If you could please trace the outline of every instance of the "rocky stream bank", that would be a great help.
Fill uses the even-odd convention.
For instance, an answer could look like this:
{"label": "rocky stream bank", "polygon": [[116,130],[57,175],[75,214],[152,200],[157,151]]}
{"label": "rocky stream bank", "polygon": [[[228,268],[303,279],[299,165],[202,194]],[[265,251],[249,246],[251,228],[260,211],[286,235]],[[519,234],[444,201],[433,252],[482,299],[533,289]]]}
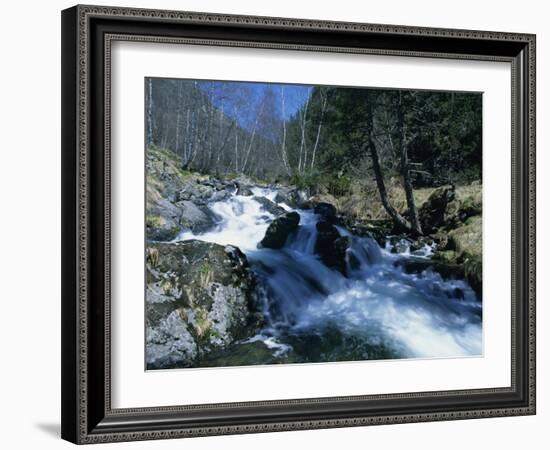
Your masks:
{"label": "rocky stream bank", "polygon": [[[282,362],[305,362],[316,359],[296,350],[302,347],[310,350],[314,333],[297,333],[294,329],[302,310],[290,318],[273,306],[270,296],[278,289],[271,284],[271,277],[279,266],[272,265],[272,258],[293,257],[276,263],[287,267],[303,255],[313,255],[306,262],[318,272],[337,273],[336,283],[348,283],[356,278],[370,276],[365,270],[365,261],[375,262],[379,251],[396,256],[385,258],[410,286],[427,272],[434,272],[437,280],[450,280],[449,285],[443,285],[450,302],[468,297],[469,287],[459,280],[466,280],[480,302],[482,293],[481,246],[481,186],[475,185],[465,187],[443,186],[433,190],[418,207],[425,236],[413,238],[396,230],[391,222],[384,220],[365,220],[347,211],[343,200],[282,185],[267,186],[242,177],[224,178],[187,172],[181,169],[175,156],[168,151],[154,149],[147,152],[146,255],[146,360],[149,369],[217,365],[233,365]],[[396,357],[399,351],[369,335],[368,345],[348,344],[351,338],[347,330],[332,325],[323,327],[322,340],[314,346],[318,360],[360,359]],[[256,244],[247,248],[226,243],[211,235],[227,231],[229,219],[224,208],[231,208],[230,215],[249,222],[237,229],[237,233],[251,234],[249,241]],[[338,293],[323,285],[322,275],[305,275],[291,287],[305,285],[304,295],[332,297]],[[283,322],[287,324],[284,333],[272,331]],[[369,250],[375,240],[382,250]],[[243,236],[227,239],[238,242]]]}

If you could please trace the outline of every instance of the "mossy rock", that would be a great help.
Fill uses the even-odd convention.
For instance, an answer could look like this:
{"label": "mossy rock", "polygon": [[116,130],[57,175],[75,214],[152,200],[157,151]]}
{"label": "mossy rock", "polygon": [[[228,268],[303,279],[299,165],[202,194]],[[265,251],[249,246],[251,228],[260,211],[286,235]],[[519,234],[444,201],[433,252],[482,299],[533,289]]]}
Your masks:
{"label": "mossy rock", "polygon": [[242,342],[233,344],[223,348],[216,349],[202,357],[197,363],[197,367],[221,367],[278,364],[295,362],[292,353],[278,356],[274,349],[269,349],[262,341],[255,341],[251,342]]}
{"label": "mossy rock", "polygon": [[159,214],[146,214],[146,235],[148,240],[157,241],[170,241],[176,238],[182,229],[175,221],[167,218]]}
{"label": "mossy rock", "polygon": [[[194,240],[171,243],[149,243],[147,253],[147,274],[146,321],[153,334],[159,334],[156,330],[165,322],[165,318],[176,310],[184,325],[173,328],[180,330],[183,326],[192,338],[197,351],[193,354],[202,355],[218,347],[222,347],[255,334],[263,324],[256,289],[256,278],[249,265],[245,255],[236,247],[226,246]],[[167,337],[167,332],[163,331],[162,335],[177,342],[178,336]],[[181,361],[182,366],[190,362]]]}
{"label": "mossy rock", "polygon": [[482,250],[482,216],[474,216],[467,219],[463,225],[449,232],[448,237],[448,241],[446,247],[447,250],[454,250],[460,254],[461,253],[480,258]]}
{"label": "mossy rock", "polygon": [[433,259],[434,260],[449,264],[456,264],[458,263],[459,255],[456,251],[450,250],[442,250],[444,251],[439,251],[434,254]]}
{"label": "mossy rock", "polygon": [[466,278],[469,283],[479,296],[482,297],[482,275],[483,271],[482,266],[482,258],[479,256],[465,255],[464,263],[464,269]]}
{"label": "mossy rock", "polygon": [[459,264],[463,267],[464,277],[480,297],[482,293],[482,216],[477,215],[467,219],[463,225],[449,232],[446,237],[447,241],[443,248],[434,255],[434,259]]}
{"label": "mossy rock", "polygon": [[426,233],[432,232],[441,227],[448,228],[453,226],[457,219],[457,215],[459,207],[458,202],[455,201],[455,186],[443,186],[434,190],[419,209],[419,219],[421,224],[422,230]]}
{"label": "mossy rock", "polygon": [[481,183],[471,184],[472,185],[458,187],[456,191],[458,200],[460,204],[459,211],[459,217],[461,222],[463,222],[470,217],[480,215],[482,214],[482,187]]}

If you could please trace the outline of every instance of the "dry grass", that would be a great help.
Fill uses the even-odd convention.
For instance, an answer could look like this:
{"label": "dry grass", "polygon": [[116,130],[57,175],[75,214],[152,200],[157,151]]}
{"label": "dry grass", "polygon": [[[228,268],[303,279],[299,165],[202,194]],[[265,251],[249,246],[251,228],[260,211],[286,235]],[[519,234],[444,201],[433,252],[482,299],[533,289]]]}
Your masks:
{"label": "dry grass", "polygon": [[[345,213],[360,220],[386,220],[390,218],[384,208],[382,204],[376,184],[372,181],[354,182],[350,195],[336,199],[332,202],[340,211]],[[405,193],[400,182],[397,178],[392,178],[386,181],[386,188],[390,202],[401,214],[405,214],[407,210],[407,205]],[[456,191],[457,198],[461,204],[468,201],[481,205],[482,185],[457,186]],[[414,195],[417,208],[420,209],[435,189],[436,188],[422,188],[414,190]]]}

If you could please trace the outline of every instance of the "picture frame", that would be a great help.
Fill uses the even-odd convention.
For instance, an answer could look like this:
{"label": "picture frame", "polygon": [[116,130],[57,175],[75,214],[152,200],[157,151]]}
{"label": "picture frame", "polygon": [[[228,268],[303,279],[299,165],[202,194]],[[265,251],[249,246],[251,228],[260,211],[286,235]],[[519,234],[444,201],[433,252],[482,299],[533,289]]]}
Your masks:
{"label": "picture frame", "polygon": [[[78,444],[371,425],[535,414],[535,35],[525,34],[244,16],[79,5],[62,11],[62,438]],[[266,400],[259,398],[255,401],[127,408],[113,408],[111,398],[113,362],[111,352],[111,290],[111,183],[114,175],[111,171],[111,44],[117,41],[151,42],[159,45],[185,43],[196,45],[306,51],[445,59],[507,62],[511,67],[511,239],[511,386],[468,389]]]}

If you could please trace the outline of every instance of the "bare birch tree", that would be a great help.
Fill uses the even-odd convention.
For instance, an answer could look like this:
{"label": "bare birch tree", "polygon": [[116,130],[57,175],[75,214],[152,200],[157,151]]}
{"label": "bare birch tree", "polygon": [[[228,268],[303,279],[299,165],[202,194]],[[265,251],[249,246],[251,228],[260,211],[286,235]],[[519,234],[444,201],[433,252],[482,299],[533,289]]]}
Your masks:
{"label": "bare birch tree", "polygon": [[317,150],[319,144],[322,126],[323,126],[323,121],[328,102],[328,94],[325,89],[321,87],[319,90],[319,95],[321,107],[320,117],[317,130],[316,137],[312,153],[312,157],[311,161],[310,168],[313,169],[315,165]]}
{"label": "bare birch tree", "polygon": [[291,175],[290,167],[288,162],[288,158],[286,144],[287,128],[286,123],[285,100],[284,90],[284,86],[281,85],[281,90],[280,88],[281,96],[281,105],[282,127],[283,133],[282,137],[281,148],[281,157],[284,168],[288,175]]}
{"label": "bare birch tree", "polygon": [[148,82],[147,111],[147,146],[151,146],[153,143],[153,95],[152,82],[152,78],[148,78]]}
{"label": "bare birch tree", "polygon": [[307,152],[306,135],[307,119],[308,111],[312,88],[308,88],[306,101],[304,107],[299,112],[300,120],[301,138],[299,152],[298,172],[303,173],[307,164]]}

